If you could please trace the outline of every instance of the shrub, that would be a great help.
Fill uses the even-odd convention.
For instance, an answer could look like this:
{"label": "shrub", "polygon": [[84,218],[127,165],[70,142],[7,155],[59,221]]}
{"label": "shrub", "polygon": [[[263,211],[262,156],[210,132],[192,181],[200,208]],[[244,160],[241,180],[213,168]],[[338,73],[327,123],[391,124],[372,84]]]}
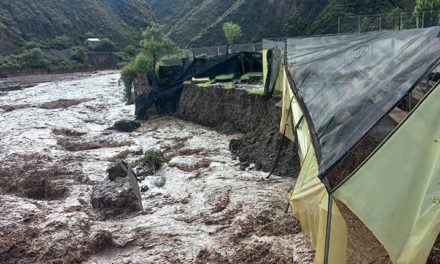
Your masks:
{"label": "shrub", "polygon": [[155,149],[151,149],[151,150],[146,151],[143,158],[140,160],[144,166],[145,165],[153,166],[155,170],[157,170],[161,168],[162,166],[166,161],[165,156],[164,158],[164,153],[160,150]]}
{"label": "shrub", "polygon": [[124,84],[125,88],[125,95],[128,102],[132,101],[131,95],[132,85],[134,78],[141,74],[145,74],[153,69],[152,63],[152,59],[144,53],[139,53],[134,60],[123,68],[121,74],[121,79]]}
{"label": "shrub", "polygon": [[142,35],[141,45],[145,53],[149,55],[152,59],[153,64],[153,68],[155,68],[160,60],[165,56],[173,52],[176,48],[174,44],[171,40],[162,30],[159,24],[153,24],[144,31]]}
{"label": "shrub", "polygon": [[102,39],[96,46],[94,49],[94,51],[99,52],[112,52],[117,51],[116,45],[109,39]]}
{"label": "shrub", "polygon": [[23,54],[22,59],[23,57],[23,66],[27,66],[33,68],[47,68],[50,64],[50,62],[46,56],[42,51],[42,50],[38,48],[34,48]]}
{"label": "shrub", "polygon": [[51,48],[60,50],[69,48],[73,45],[69,37],[68,37],[64,35],[62,36],[58,36],[50,42],[50,46]]}
{"label": "shrub", "polygon": [[74,52],[74,53],[71,58],[75,61],[79,63],[84,63],[86,61],[87,57],[86,52],[84,48],[77,48]]}
{"label": "shrub", "polygon": [[140,122],[136,121],[126,120],[122,120],[115,122],[115,124],[113,125],[113,129],[123,132],[132,132],[139,128],[141,126]]}
{"label": "shrub", "polygon": [[138,52],[137,51],[136,47],[132,45],[127,45],[123,50],[123,52],[125,56],[126,57],[130,58],[135,57]]}

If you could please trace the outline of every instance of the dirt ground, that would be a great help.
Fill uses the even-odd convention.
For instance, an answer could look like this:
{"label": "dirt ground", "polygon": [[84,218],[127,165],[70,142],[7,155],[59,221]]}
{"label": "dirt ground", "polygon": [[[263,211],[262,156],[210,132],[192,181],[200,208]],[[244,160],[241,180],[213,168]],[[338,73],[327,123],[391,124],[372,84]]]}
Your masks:
{"label": "dirt ground", "polygon": [[[291,177],[296,178],[299,172],[300,166],[295,143],[288,140],[283,140],[283,136],[278,133],[281,116],[281,108],[277,106],[281,98],[269,98],[262,96],[251,94],[242,89],[200,88],[193,85],[189,85],[183,90],[176,116],[185,120],[210,127],[222,133],[231,134],[239,132],[234,138],[230,145],[230,150],[243,164],[246,167],[253,163],[257,169],[270,173],[274,168],[274,174],[286,177]],[[273,167],[278,156],[280,157],[276,167]],[[280,155],[278,154],[282,146]]]}
{"label": "dirt ground", "polygon": [[[90,76],[41,84],[28,89],[12,91],[0,95],[0,105],[29,105],[38,107],[18,107],[10,111],[0,107],[0,237],[0,263],[312,263],[314,253],[295,220],[285,212],[287,194],[293,183],[292,179],[275,176],[268,180],[265,173],[247,168],[243,171],[229,150],[230,135],[221,134],[209,129],[170,117],[162,117],[147,121],[135,132],[125,133],[107,129],[117,120],[133,118],[133,107],[125,105],[117,72],[101,72]],[[155,175],[148,176],[141,182],[143,211],[102,221],[91,205],[90,196],[94,184],[106,178],[106,170],[113,161],[121,157],[132,163],[148,149],[161,149],[169,160]],[[163,187],[158,187],[157,180],[164,182]]]}

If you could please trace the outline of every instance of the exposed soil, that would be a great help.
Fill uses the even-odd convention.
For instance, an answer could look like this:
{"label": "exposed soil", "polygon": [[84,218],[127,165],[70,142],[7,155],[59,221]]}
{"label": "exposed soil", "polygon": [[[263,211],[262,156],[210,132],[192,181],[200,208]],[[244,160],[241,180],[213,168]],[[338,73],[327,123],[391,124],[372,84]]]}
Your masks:
{"label": "exposed soil", "polygon": [[41,104],[39,107],[45,109],[52,109],[67,108],[86,102],[91,101],[91,99],[59,99],[57,100]]}
{"label": "exposed soil", "polygon": [[[18,111],[0,112],[0,224],[0,263],[293,263],[312,263],[314,253],[306,239],[299,231],[298,223],[284,212],[286,205],[286,195],[292,184],[292,179],[275,176],[265,180],[266,173],[252,170],[241,171],[239,162],[234,160],[229,150],[229,143],[232,137],[175,118],[165,117],[149,120],[131,134],[108,130],[115,120],[133,119],[133,108],[123,102],[123,88],[117,85],[118,72],[104,72],[86,78],[43,84],[22,91],[11,91],[0,98],[0,105],[37,105],[64,100],[83,100],[85,94],[93,99],[71,107],[39,108],[23,108]],[[93,187],[107,176],[106,170],[114,160],[123,157],[130,163],[142,158],[143,150],[158,149],[164,152],[168,162],[152,175],[146,175],[140,183],[143,211],[104,220],[92,206],[90,199]]]}
{"label": "exposed soil", "polygon": [[185,120],[210,127],[222,133],[230,134],[236,132],[244,133],[244,135],[236,137],[231,141],[230,148],[231,152],[236,156],[244,163],[254,163],[256,168],[261,169],[266,172],[272,171],[281,146],[281,151],[280,158],[277,165],[274,170],[274,174],[287,177],[296,177],[299,172],[299,161],[295,145],[289,140],[284,140],[282,135],[278,134],[281,115],[281,109],[276,106],[281,98],[267,98],[263,96],[248,94],[245,90],[241,89],[201,88],[193,85],[186,85],[183,91],[176,116]]}

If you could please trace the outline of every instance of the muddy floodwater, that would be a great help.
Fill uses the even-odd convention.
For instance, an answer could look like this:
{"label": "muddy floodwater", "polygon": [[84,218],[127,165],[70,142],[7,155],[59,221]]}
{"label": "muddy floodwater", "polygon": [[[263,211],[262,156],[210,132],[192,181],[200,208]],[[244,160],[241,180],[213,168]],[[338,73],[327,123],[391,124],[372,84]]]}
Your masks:
{"label": "muddy floodwater", "polygon": [[[172,117],[157,117],[145,122],[136,132],[126,133],[108,130],[116,120],[134,119],[134,106],[127,106],[123,100],[123,89],[118,83],[119,71],[72,75],[63,80],[58,79],[20,90],[0,91],[0,263],[312,263],[313,254],[297,223],[286,210],[286,196],[293,183],[292,179],[275,176],[267,180],[266,173],[252,170],[241,171],[238,162],[234,160],[228,148],[231,137]],[[141,157],[142,153],[153,148],[163,150],[170,160],[154,175],[146,177],[141,183],[143,212],[103,220],[91,207],[90,196],[94,184],[106,178],[106,170],[112,161],[121,158],[131,162]],[[158,187],[157,180],[166,182],[163,187]]]}

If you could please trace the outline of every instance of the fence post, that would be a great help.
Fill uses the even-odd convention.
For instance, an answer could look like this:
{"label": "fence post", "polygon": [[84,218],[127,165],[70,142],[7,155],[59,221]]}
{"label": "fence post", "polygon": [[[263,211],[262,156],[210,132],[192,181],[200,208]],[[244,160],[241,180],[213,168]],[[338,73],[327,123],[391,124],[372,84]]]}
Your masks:
{"label": "fence post", "polygon": [[360,35],[361,29],[361,16],[358,16],[358,32]]}
{"label": "fence post", "polygon": [[379,16],[379,31],[381,31],[382,23],[382,18],[380,14]]}
{"label": "fence post", "polygon": [[422,11],[422,28],[424,28],[425,15],[425,11]]}
{"label": "fence post", "polygon": [[400,17],[400,26],[399,30],[403,30],[403,12],[401,12]]}
{"label": "fence post", "polygon": [[338,17],[338,37],[340,34],[340,23],[341,17]]}

